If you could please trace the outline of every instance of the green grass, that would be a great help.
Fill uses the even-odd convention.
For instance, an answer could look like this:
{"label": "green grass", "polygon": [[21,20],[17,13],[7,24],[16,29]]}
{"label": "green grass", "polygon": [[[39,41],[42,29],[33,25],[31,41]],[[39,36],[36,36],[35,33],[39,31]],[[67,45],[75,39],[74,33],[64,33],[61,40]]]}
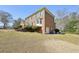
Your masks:
{"label": "green grass", "polygon": [[41,50],[39,51],[44,50],[44,46],[41,46],[41,42],[42,43],[46,40],[53,40],[51,39],[61,40],[71,43],[78,45],[79,45],[79,35],[73,34],[45,34],[37,33],[23,32],[19,32],[13,31],[9,32],[5,31],[7,32],[1,31],[0,34],[0,52],[28,52],[28,50],[31,51],[31,50],[36,51],[34,50],[39,49]]}

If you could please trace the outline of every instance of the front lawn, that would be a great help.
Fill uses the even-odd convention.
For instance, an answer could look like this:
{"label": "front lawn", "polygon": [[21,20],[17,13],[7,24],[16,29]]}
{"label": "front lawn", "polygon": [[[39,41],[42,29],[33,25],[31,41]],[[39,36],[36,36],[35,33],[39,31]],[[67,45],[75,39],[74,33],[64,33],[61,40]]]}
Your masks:
{"label": "front lawn", "polygon": [[[53,50],[53,48],[52,48],[52,50],[50,50],[49,46],[50,47],[50,45],[48,45],[49,40],[51,40],[51,47],[54,47],[55,45],[53,45],[53,42],[56,44],[56,43],[54,42],[55,40],[62,41],[62,42],[68,42],[68,44],[76,45],[79,46],[79,35],[76,35],[76,34],[41,34],[41,33],[36,33],[36,32],[16,32],[16,31],[10,31],[11,32],[7,31],[5,32],[5,31],[0,31],[0,52],[48,52],[49,51],[55,52],[55,50]],[[47,42],[46,45],[42,43],[44,43]],[[52,41],[53,39],[54,41]],[[59,45],[59,43],[57,43]],[[74,46],[73,47],[75,49]],[[56,49],[58,49],[57,47]],[[64,47],[64,44],[63,44]],[[62,46],[61,49],[62,49]],[[61,51],[63,51],[61,50]],[[48,41],[48,42],[47,41]],[[61,44],[61,43],[60,43]],[[65,44],[66,45],[66,44]],[[47,47],[48,46],[48,47]],[[71,47],[71,46],[70,46]],[[64,48],[65,49],[65,48]],[[77,48],[76,48],[77,49]],[[57,51],[57,50],[56,50]],[[79,51],[79,50],[78,51]]]}

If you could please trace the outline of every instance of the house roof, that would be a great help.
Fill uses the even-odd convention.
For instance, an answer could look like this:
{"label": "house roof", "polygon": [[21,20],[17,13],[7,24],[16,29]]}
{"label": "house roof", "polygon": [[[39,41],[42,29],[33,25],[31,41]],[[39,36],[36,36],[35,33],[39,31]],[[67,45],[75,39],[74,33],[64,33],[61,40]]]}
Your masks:
{"label": "house roof", "polygon": [[45,11],[47,11],[51,16],[56,17],[46,8],[45,7]]}
{"label": "house roof", "polygon": [[37,11],[29,16],[24,19],[26,19],[42,11],[43,10],[47,11],[50,15],[54,17],[54,16],[48,9],[44,7],[45,8],[42,8]]}

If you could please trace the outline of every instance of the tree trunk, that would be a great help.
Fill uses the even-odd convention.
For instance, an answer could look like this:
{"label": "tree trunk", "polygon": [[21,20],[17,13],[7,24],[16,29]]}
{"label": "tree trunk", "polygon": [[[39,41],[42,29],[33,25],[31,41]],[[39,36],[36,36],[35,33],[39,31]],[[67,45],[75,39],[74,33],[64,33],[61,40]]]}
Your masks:
{"label": "tree trunk", "polygon": [[6,24],[4,23],[3,29],[6,29]]}

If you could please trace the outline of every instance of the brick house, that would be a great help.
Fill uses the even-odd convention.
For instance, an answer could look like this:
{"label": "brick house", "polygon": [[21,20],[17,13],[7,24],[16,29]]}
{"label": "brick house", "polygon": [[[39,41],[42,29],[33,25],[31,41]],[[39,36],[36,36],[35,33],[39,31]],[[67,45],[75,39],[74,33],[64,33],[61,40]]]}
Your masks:
{"label": "brick house", "polygon": [[21,25],[24,27],[24,25],[27,26],[25,25],[38,26],[39,28],[39,32],[44,33],[51,33],[49,32],[54,31],[55,27],[54,16],[47,8],[43,8],[41,9],[29,16],[25,18],[25,22],[24,20]]}

